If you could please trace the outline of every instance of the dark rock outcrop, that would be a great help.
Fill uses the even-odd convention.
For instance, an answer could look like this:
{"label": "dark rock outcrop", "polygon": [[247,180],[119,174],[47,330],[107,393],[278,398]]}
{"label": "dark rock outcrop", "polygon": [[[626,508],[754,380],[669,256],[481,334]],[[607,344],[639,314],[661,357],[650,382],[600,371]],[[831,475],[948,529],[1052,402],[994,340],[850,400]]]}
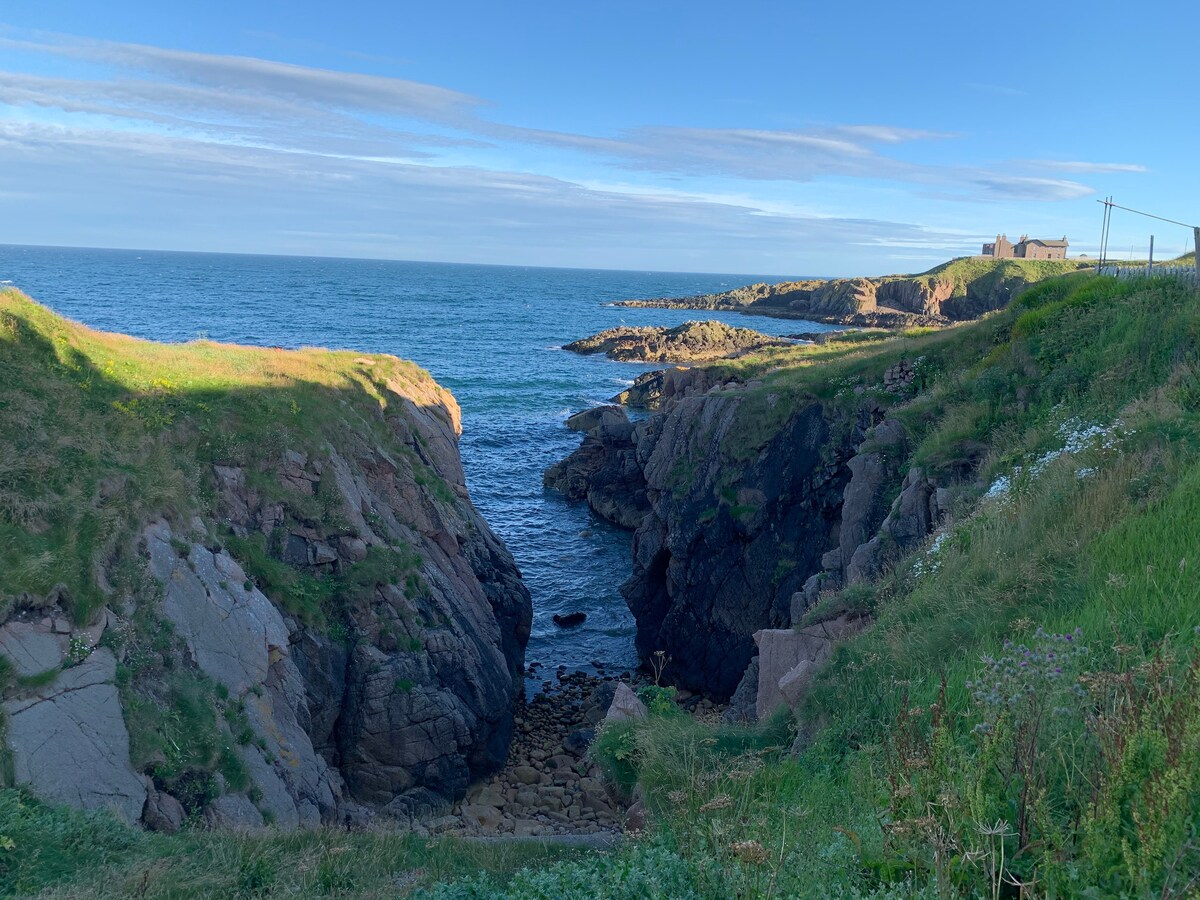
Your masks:
{"label": "dark rock outcrop", "polygon": [[[341,434],[337,446],[283,451],[274,462],[254,470],[234,463],[211,465],[211,511],[183,522],[158,519],[143,527],[139,542],[145,587],[117,596],[84,627],[70,624],[64,588],[44,597],[7,598],[0,621],[0,652],[33,686],[14,689],[4,704],[16,780],[47,799],[85,808],[109,808],[125,819],[166,833],[178,830],[187,812],[218,828],[305,827],[346,820],[365,821],[373,813],[447,806],[505,763],[531,620],[530,598],[512,558],[469,502],[456,447],[459,413],[450,395],[427,381],[394,386],[385,423]],[[247,785],[229,788],[218,775],[198,768],[180,776],[216,785],[215,796],[201,800],[159,777],[161,757],[135,769],[123,713],[127,690],[162,701],[167,689],[152,674],[119,690],[116,668],[137,641],[134,619],[146,604],[150,621],[169,623],[169,646],[160,643],[143,670],[180,673],[212,684],[240,731],[211,735],[236,755]],[[325,592],[325,599],[305,615],[289,608],[298,599],[259,581],[251,565],[258,551]],[[108,628],[118,635],[112,649],[96,646]]]}
{"label": "dark rock outcrop", "polygon": [[[634,533],[632,575],[621,589],[637,622],[636,648],[647,663],[661,653],[667,658],[666,677],[677,685],[723,701],[743,685],[739,709],[748,709],[752,690],[745,673],[757,653],[754,633],[797,625],[824,592],[879,574],[898,554],[914,548],[944,517],[940,490],[917,469],[903,477],[900,467],[908,452],[906,431],[871,400],[864,399],[854,413],[810,399],[770,428],[752,452],[730,457],[759,407],[743,405],[762,391],[759,384],[718,383],[703,393],[684,390],[659,399],[659,409],[635,427],[632,440],[618,448],[589,437],[579,453],[591,466],[581,481],[587,491],[603,491],[608,473],[619,470],[624,483],[639,483],[649,508]],[[671,370],[702,383],[704,370]],[[783,400],[766,396],[767,405]]]}
{"label": "dark rock outcrop", "polygon": [[652,509],[635,533],[633,574],[621,589],[638,623],[636,645],[643,659],[663,650],[669,659],[667,673],[676,684],[724,700],[734,692],[755,650],[753,634],[760,629],[786,627],[791,621],[790,597],[819,566],[829,536],[837,523],[849,449],[835,446],[829,421],[819,403],[811,403],[788,421],[751,461],[735,465],[723,458],[722,445],[730,429],[738,427],[739,391],[684,399],[651,420],[638,448]]}
{"label": "dark rock outcrop", "polygon": [[637,459],[636,446],[640,433],[621,407],[608,406],[578,414],[567,421],[568,425],[586,431],[581,446],[563,461],[550,467],[544,474],[544,485],[563,493],[571,500],[586,500],[595,512],[606,520],[621,527],[632,529],[639,525],[649,509],[644,478]]}
{"label": "dark rock outcrop", "polygon": [[908,279],[892,280],[857,278],[756,284],[721,293],[692,297],[621,301],[618,306],[727,310],[861,327],[883,327],[888,328],[947,324],[949,319],[943,314],[941,304],[953,294],[954,283],[935,279]]}
{"label": "dark rock outcrop", "polygon": [[[642,374],[636,378],[634,384],[612,398],[612,402],[633,408],[648,410],[655,410],[675,400],[706,393],[715,389],[740,383],[740,379],[733,376],[726,376],[711,369],[702,367],[675,367]],[[567,421],[569,427],[577,416]],[[576,415],[586,416],[587,412]]]}
{"label": "dark rock outcrop", "polygon": [[582,354],[604,353],[608,358],[619,361],[683,363],[702,362],[735,357],[767,348],[789,346],[791,342],[759,333],[750,329],[733,327],[716,321],[692,321],[673,328],[648,326],[612,328],[565,345],[563,349]]}
{"label": "dark rock outcrop", "polygon": [[571,628],[582,624],[587,618],[587,614],[581,611],[578,611],[566,614],[554,614],[552,617],[554,624],[562,628]]}

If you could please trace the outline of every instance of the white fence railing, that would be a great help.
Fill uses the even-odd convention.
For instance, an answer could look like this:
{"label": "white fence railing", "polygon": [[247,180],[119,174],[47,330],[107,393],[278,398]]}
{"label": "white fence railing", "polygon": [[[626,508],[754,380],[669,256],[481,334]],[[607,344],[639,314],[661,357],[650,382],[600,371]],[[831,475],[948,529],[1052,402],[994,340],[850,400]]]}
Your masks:
{"label": "white fence railing", "polygon": [[1103,267],[1100,274],[1121,279],[1134,279],[1152,277],[1167,277],[1181,281],[1194,287],[1198,286],[1196,268],[1192,265],[1155,265],[1152,269],[1145,265],[1137,266],[1114,266]]}

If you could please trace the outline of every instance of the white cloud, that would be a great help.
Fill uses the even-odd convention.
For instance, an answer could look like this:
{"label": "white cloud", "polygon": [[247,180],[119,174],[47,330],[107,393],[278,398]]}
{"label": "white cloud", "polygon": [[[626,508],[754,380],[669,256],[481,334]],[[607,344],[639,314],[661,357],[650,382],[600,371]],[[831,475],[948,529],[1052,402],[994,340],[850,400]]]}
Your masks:
{"label": "white cloud", "polygon": [[1139,164],[1076,161],[1030,160],[1026,164],[1034,167],[1089,174],[1132,173],[1148,173],[1147,167]]}
{"label": "white cloud", "polygon": [[1015,176],[1003,174],[980,174],[971,179],[979,187],[985,198],[992,197],[996,198],[1041,201],[1078,199],[1096,193],[1094,189],[1075,181],[1060,179]]}

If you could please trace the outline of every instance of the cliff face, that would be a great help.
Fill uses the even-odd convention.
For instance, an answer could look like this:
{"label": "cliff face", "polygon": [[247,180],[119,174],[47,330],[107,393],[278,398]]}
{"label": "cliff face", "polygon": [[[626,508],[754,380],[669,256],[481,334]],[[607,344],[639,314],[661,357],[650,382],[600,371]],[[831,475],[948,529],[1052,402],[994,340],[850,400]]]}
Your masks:
{"label": "cliff face", "polygon": [[[894,557],[920,543],[946,516],[948,497],[918,469],[906,474],[897,467],[908,451],[905,428],[887,415],[886,405],[864,393],[850,403],[776,394],[760,382],[727,382],[701,393],[691,388],[710,384],[712,372],[672,369],[670,396],[658,395],[657,412],[624,430],[622,442],[606,440],[602,429],[591,430],[580,451],[548,472],[548,484],[565,471],[579,476],[579,498],[618,493],[638,515],[608,519],[635,529],[632,574],[621,589],[637,622],[637,650],[647,663],[664,654],[667,676],[673,683],[723,700],[731,697],[744,679],[758,680],[756,633],[798,625],[824,594],[845,585],[873,579]],[[889,397],[888,367],[874,392]],[[615,419],[620,411],[606,407],[600,418]],[[602,516],[607,507],[591,503]]]}
{"label": "cliff face", "polygon": [[[307,826],[386,813],[402,818],[434,809],[504,763],[531,619],[530,599],[511,556],[470,503],[457,450],[459,415],[454,399],[417,368],[389,357],[196,345],[170,348],[84,330],[11,291],[0,293],[0,358],[9,374],[0,419],[12,477],[0,491],[0,528],[7,538],[0,581],[0,669],[5,669],[6,734],[16,780],[41,795],[86,808],[111,806],[126,819],[170,831],[191,814],[219,826]],[[35,471],[69,457],[73,464],[54,479],[38,479]]]}
{"label": "cliff face", "polygon": [[681,685],[725,700],[733,693],[754,652],[753,635],[758,629],[786,626],[791,618],[791,597],[816,568],[837,514],[843,479],[837,447],[831,447],[831,428],[819,403],[808,406],[772,437],[755,460],[736,469],[723,461],[721,448],[731,429],[738,426],[739,397],[732,394],[683,399],[646,428],[638,447],[652,508],[635,533],[632,576],[621,589],[637,621],[637,648],[644,659],[661,650],[669,657],[669,676]]}

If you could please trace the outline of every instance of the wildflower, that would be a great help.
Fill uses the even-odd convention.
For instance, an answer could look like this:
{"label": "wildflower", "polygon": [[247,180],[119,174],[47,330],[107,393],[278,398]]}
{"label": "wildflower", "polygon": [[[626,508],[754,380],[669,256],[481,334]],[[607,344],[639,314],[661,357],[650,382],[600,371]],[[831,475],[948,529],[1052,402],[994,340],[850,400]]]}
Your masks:
{"label": "wildflower", "polygon": [[712,812],[721,809],[727,808],[732,805],[732,801],[730,797],[726,795],[720,795],[705,803],[700,807],[699,811],[703,813]]}
{"label": "wildflower", "polygon": [[735,856],[744,863],[759,865],[768,861],[769,855],[765,848],[756,840],[733,842],[730,848]]}

